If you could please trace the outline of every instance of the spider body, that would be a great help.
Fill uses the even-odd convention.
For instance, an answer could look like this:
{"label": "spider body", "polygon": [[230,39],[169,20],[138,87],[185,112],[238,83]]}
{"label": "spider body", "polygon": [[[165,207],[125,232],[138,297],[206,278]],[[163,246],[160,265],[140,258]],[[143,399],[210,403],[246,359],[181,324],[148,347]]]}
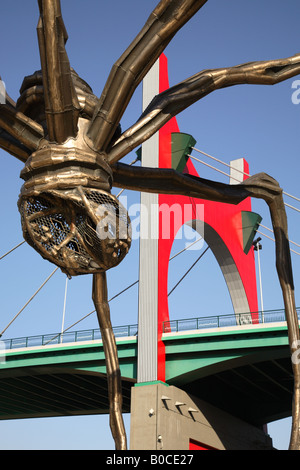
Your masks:
{"label": "spider body", "polygon": [[[87,84],[72,71],[73,81],[80,105],[80,115],[78,119],[78,130],[76,136],[68,138],[64,143],[49,142],[47,135],[40,141],[38,149],[29,156],[21,173],[21,178],[25,181],[22,187],[18,204],[20,212],[24,237],[28,243],[40,253],[43,257],[56,264],[70,276],[95,273],[102,270],[106,270],[119,264],[128,252],[131,243],[130,230],[130,221],[125,209],[110,192],[113,180],[112,170],[107,161],[107,153],[94,151],[86,144],[84,136],[95,106],[95,97]],[[26,77],[21,88],[21,95],[17,103],[17,109],[42,126],[46,135],[47,125],[44,98],[43,80],[41,72],[37,72],[30,77]]]}

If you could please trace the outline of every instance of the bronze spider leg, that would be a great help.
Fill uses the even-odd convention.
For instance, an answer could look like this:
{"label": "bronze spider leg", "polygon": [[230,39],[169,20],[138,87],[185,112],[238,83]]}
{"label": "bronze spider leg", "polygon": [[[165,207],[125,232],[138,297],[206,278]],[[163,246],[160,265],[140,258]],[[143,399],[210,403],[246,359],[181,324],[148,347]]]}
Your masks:
{"label": "bronze spider leg", "polygon": [[121,135],[109,152],[108,158],[111,165],[122,158],[133,149],[151,136],[173,117],[204,97],[216,90],[242,84],[273,85],[300,74],[300,53],[291,57],[282,59],[247,63],[232,67],[208,70],[204,70],[200,72],[154,97],[152,101],[137,122]]}
{"label": "bronze spider leg", "polygon": [[[276,247],[276,267],[282,291],[289,338],[291,356],[297,351],[300,339],[299,330],[299,322],[296,310],[292,268],[289,245],[286,213],[281,189],[274,179],[263,173],[252,176],[239,185],[229,185],[179,173],[173,170],[165,169],[156,169],[141,167],[132,167],[118,163],[114,167],[114,182],[116,186],[141,191],[168,194],[176,194],[229,203],[237,204],[247,197],[252,197],[262,199],[268,204],[274,232]],[[300,415],[300,365],[292,361],[294,380],[293,413],[293,421],[290,444],[290,450],[299,449],[300,441],[299,421]]]}
{"label": "bronze spider leg", "polygon": [[5,104],[0,104],[0,142],[2,147],[14,156],[23,161],[35,150],[36,150],[44,136],[44,131],[41,125],[37,123],[17,110],[15,105],[7,95]]}
{"label": "bronze spider leg", "polygon": [[60,0],[39,0],[40,17],[37,29],[38,36],[43,79],[45,107],[49,140],[58,143],[63,143],[67,138],[76,136],[77,132],[77,126],[80,108],[71,75],[71,70],[67,54],[65,48],[65,44],[68,38],[65,26],[62,18]]}
{"label": "bronze spider leg", "polygon": [[106,361],[110,417],[110,426],[117,450],[127,450],[127,445],[126,434],[122,414],[122,394],[121,379],[116,342],[111,323],[110,312],[107,295],[107,289],[106,272],[93,275],[93,300],[96,310],[98,318]]}
{"label": "bronze spider leg", "polygon": [[5,89],[5,103],[0,103],[0,147],[24,163],[32,152],[37,149],[40,142],[44,136],[43,128],[37,123],[21,112],[16,109],[16,103],[8,94]]}
{"label": "bronze spider leg", "polygon": [[24,161],[29,157],[30,153],[30,151],[19,141],[12,136],[1,128],[0,129],[0,147],[7,152],[16,158],[23,162]]}
{"label": "bronze spider leg", "polygon": [[86,138],[87,143],[96,151],[107,151],[124,112],[136,88],[174,36],[195,14],[208,0],[161,0],[151,14],[140,32],[131,44],[113,66],[101,96],[88,130]]}
{"label": "bronze spider leg", "polygon": [[[0,125],[0,147],[18,159],[25,162],[31,153],[30,149],[18,140],[19,136],[21,139],[21,133],[16,131],[16,128],[12,129],[9,127],[9,133]],[[11,109],[11,113],[13,113],[17,105],[5,91],[5,102]],[[4,117],[6,111],[3,104],[0,104],[0,122],[4,120],[4,124],[6,120]],[[3,125],[5,125],[6,129],[8,128],[7,123]],[[26,120],[24,114],[22,119]],[[37,126],[33,125],[33,129]],[[15,137],[17,134],[17,138]]]}

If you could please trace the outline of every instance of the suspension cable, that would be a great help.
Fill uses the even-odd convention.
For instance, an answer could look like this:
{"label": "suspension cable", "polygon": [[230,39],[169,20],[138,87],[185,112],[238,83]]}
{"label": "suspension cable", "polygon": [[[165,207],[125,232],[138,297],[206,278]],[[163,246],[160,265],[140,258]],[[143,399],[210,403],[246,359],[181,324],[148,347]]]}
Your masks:
{"label": "suspension cable", "polygon": [[205,162],[189,154],[187,156],[206,166],[230,178],[235,180],[240,183],[241,181],[239,179],[232,177],[227,173]]}
{"label": "suspension cable", "polygon": [[[297,208],[296,208],[293,206],[287,203],[284,203],[284,205],[298,212],[300,212],[300,210]],[[283,193],[285,194],[284,191]]]}
{"label": "suspension cable", "polygon": [[187,275],[194,267],[198,262],[204,255],[208,250],[210,247],[208,246],[204,251],[204,252],[200,254],[200,255],[197,259],[192,265],[181,278],[177,283],[171,290],[168,294],[168,297],[174,291]]}
{"label": "suspension cable", "polygon": [[[268,231],[272,233],[274,233],[272,229],[269,228],[262,224],[259,224],[260,226],[261,227]],[[290,240],[288,241],[296,246],[300,247],[300,244],[297,243]]]}
{"label": "suspension cable", "polygon": [[[133,160],[129,165],[130,166],[134,165],[139,159],[140,158],[137,158]],[[125,191],[125,188],[123,188],[116,196],[117,200],[121,194]]]}
{"label": "suspension cable", "polygon": [[[199,153],[200,153],[226,166],[231,169],[233,168],[231,165],[215,157],[200,150],[195,148],[196,147],[191,147],[191,148]],[[251,175],[241,170],[234,168],[234,170],[240,173],[249,177],[251,176]],[[229,176],[228,174],[227,176]]]}
{"label": "suspension cable", "polygon": [[23,241],[11,249],[6,253],[0,257],[0,261],[4,258],[9,254],[11,253],[26,242],[25,241],[24,239]]}
{"label": "suspension cable", "polygon": [[[170,261],[172,260],[187,250],[201,240],[203,238],[199,238],[174,255],[168,260]],[[110,302],[128,290],[135,285],[139,283],[139,280],[137,280],[131,284],[118,293],[108,300],[108,302]],[[85,319],[94,313],[97,310],[94,310],[89,313],[71,325],[62,332],[63,333],[64,333]],[[59,334],[47,342],[46,344],[48,344],[52,341],[59,336]]]}
{"label": "suspension cable", "polygon": [[[204,162],[197,158],[192,156],[193,155],[186,155],[189,157],[219,172],[235,180],[240,182],[239,180],[220,170],[211,165],[207,164],[209,163]],[[300,212],[300,210],[288,204],[284,203],[287,206],[297,211],[298,212]],[[289,242],[297,246],[300,246],[300,245],[293,241],[289,240]],[[264,228],[272,232],[273,232],[272,230],[262,225],[260,225]],[[293,250],[290,251],[292,251],[295,253],[297,253]],[[241,170],[236,170],[239,171]],[[242,173],[244,173],[243,171]],[[298,252],[297,254],[299,254]]]}
{"label": "suspension cable", "polygon": [[[91,315],[97,311],[95,309],[74,323],[52,338],[46,343],[44,344],[46,345],[52,342],[53,340],[62,335],[76,325]],[[139,282],[138,280],[136,281],[124,289],[108,300],[108,304],[110,302],[126,291],[128,290]]]}
{"label": "suspension cable", "polygon": [[186,251],[187,250],[195,244],[204,239],[202,237],[197,239],[196,240],[180,251],[176,253],[176,254],[171,257],[170,257],[169,261],[173,260],[175,258],[179,255]]}
{"label": "suspension cable", "polygon": [[[217,168],[193,156],[188,154],[187,156],[210,168],[240,183],[241,182],[240,180]],[[291,205],[284,202],[284,205],[298,212],[300,212],[300,209],[297,208]],[[234,169],[235,170],[245,175],[250,176],[252,176],[240,170],[234,168]],[[231,169],[232,167],[224,162],[220,162],[223,163],[225,165],[230,167]],[[287,195],[287,193],[284,192],[282,193]]]}
{"label": "suspension cable", "polygon": [[[233,167],[231,165],[217,158],[194,147],[190,147],[194,150],[216,161],[230,168],[231,170]],[[294,196],[284,191],[283,190],[283,194],[300,202],[300,198]],[[252,175],[241,170],[234,168],[234,170],[246,176],[250,177]],[[289,206],[292,207],[294,206]],[[227,176],[229,176],[228,174]]]}
{"label": "suspension cable", "polygon": [[[275,239],[269,236],[258,230],[256,232],[273,241],[274,243],[275,241]],[[296,251],[291,248],[290,247],[290,251],[300,256],[300,253]]]}
{"label": "suspension cable", "polygon": [[14,317],[11,321],[3,330],[0,334],[0,338],[3,334],[8,328],[23,311],[34,298],[44,286],[50,279],[55,273],[59,268],[57,266],[54,270],[43,283],[38,289],[31,297],[26,303],[19,311]]}

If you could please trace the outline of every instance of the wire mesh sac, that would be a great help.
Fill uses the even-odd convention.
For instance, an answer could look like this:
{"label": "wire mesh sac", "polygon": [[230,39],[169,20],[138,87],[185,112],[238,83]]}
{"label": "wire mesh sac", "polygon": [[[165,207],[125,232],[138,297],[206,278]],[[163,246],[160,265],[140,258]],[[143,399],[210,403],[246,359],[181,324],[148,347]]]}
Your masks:
{"label": "wire mesh sac", "polygon": [[126,210],[115,197],[110,194],[100,190],[89,189],[80,187],[71,191],[60,191],[61,198],[57,195],[59,191],[42,193],[38,195],[20,197],[19,204],[23,233],[25,240],[46,259],[54,263],[70,276],[94,273],[109,269],[119,264],[128,252],[131,242],[131,229],[130,220]]}

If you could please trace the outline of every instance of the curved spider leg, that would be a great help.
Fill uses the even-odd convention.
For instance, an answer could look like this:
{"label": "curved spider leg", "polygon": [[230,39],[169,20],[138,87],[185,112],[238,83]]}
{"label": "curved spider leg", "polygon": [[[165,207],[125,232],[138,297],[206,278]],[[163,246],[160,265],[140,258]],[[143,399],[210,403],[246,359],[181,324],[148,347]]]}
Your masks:
{"label": "curved spider leg", "polygon": [[3,81],[2,82],[2,78],[0,75],[0,104],[7,104],[14,108],[16,108],[16,104],[14,100],[7,94],[6,88]]}
{"label": "curved spider leg", "polygon": [[238,204],[249,195],[248,191],[243,187],[236,185],[232,186],[217,182],[212,182],[203,178],[180,173],[173,169],[140,167],[135,167],[125,164],[119,162],[112,166],[113,174],[113,185],[122,188],[153,193],[170,194],[185,195],[192,197],[207,199],[212,201]]}
{"label": "curved spider leg", "polygon": [[[16,139],[9,134],[2,128],[0,126],[0,147],[9,153],[23,162],[25,162],[31,153],[29,149],[24,146]],[[17,107],[15,103],[10,97],[7,93],[5,87],[4,83],[0,75],[0,104],[6,103],[14,108]]]}
{"label": "curved spider leg", "polygon": [[16,106],[17,110],[22,112],[41,124],[46,128],[44,124],[45,119],[44,112],[44,92],[42,75],[42,71],[36,71],[34,74],[24,77],[20,90],[20,95],[17,101]]}
{"label": "curved spider leg", "polygon": [[106,272],[93,275],[93,300],[96,310],[98,318],[106,361],[110,415],[110,426],[117,450],[127,450],[127,442],[125,429],[122,414],[122,399],[121,378],[118,357],[117,348],[114,334],[112,328],[110,317],[110,310],[107,295],[107,289]]}
{"label": "curved spider leg", "polygon": [[268,205],[272,223],[275,238],[276,254],[276,266],[279,280],[281,287],[285,309],[285,314],[287,323],[289,343],[292,361],[292,367],[294,379],[293,409],[292,414],[292,427],[289,450],[300,450],[300,366],[298,362],[293,360],[293,355],[297,352],[300,343],[299,322],[296,309],[292,267],[288,237],[287,218],[282,193],[277,182],[267,175],[262,174],[251,177],[243,182],[252,197],[264,199]]}
{"label": "curved spider leg", "polygon": [[0,147],[2,148],[24,163],[33,151],[36,150],[40,142],[44,135],[43,128],[34,121],[16,109],[16,104],[12,98],[7,93],[5,88],[3,91],[1,87],[1,92],[5,94],[0,101]]}
{"label": "curved spider leg", "polygon": [[[229,185],[179,173],[174,170],[137,167],[117,163],[113,168],[114,172],[114,185],[134,190],[167,194],[180,194],[220,202],[237,204],[247,197],[252,197],[262,199],[268,204],[274,232],[276,248],[276,267],[281,287],[287,324],[291,357],[296,352],[300,344],[299,323],[295,303],[293,277],[288,238],[287,221],[286,213],[281,189],[274,179],[263,173],[250,177],[240,184],[234,185]],[[290,445],[290,449],[300,450],[300,365],[292,361],[294,380],[293,415],[293,421]]]}
{"label": "curved spider leg", "polygon": [[30,156],[31,152],[28,148],[21,144],[18,140],[14,138],[9,134],[7,132],[0,128],[0,147],[13,156],[24,163],[27,159]]}
{"label": "curved spider leg", "polygon": [[58,143],[62,143],[70,137],[75,137],[77,133],[77,126],[80,108],[71,76],[71,70],[65,46],[68,37],[62,18],[60,0],[39,0],[40,16],[37,29],[41,62],[43,78],[45,105],[48,132],[50,141],[54,141]]}
{"label": "curved spider leg", "polygon": [[132,150],[150,137],[174,116],[215,90],[242,84],[269,85],[273,85],[300,74],[300,54],[287,58],[275,60],[253,62],[226,68],[208,70],[204,70],[182,82],[157,95],[152,101],[137,122],[120,136],[113,146],[108,155],[108,160],[111,165],[119,160]]}
{"label": "curved spider leg", "polygon": [[44,131],[42,127],[37,123],[31,119],[15,109],[10,103],[0,105],[0,127],[21,144],[25,147],[32,152],[38,148],[40,142],[44,137]]}
{"label": "curved spider leg", "polygon": [[250,192],[252,197],[264,199],[269,208],[274,233],[276,250],[276,267],[281,288],[284,302],[287,325],[292,367],[294,380],[294,387],[292,413],[292,427],[289,448],[289,450],[300,450],[300,368],[299,361],[294,361],[293,357],[297,352],[300,342],[299,321],[296,309],[292,266],[291,259],[288,236],[288,228],[286,212],[282,195],[282,191],[279,187],[278,183],[267,175],[255,175],[242,183],[245,185]]}
{"label": "curved spider leg", "polygon": [[86,139],[90,147],[97,151],[106,151],[112,139],[124,112],[136,88],[163,51],[173,37],[208,0],[161,0],[148,19],[145,25],[131,44],[113,66],[88,129]]}

